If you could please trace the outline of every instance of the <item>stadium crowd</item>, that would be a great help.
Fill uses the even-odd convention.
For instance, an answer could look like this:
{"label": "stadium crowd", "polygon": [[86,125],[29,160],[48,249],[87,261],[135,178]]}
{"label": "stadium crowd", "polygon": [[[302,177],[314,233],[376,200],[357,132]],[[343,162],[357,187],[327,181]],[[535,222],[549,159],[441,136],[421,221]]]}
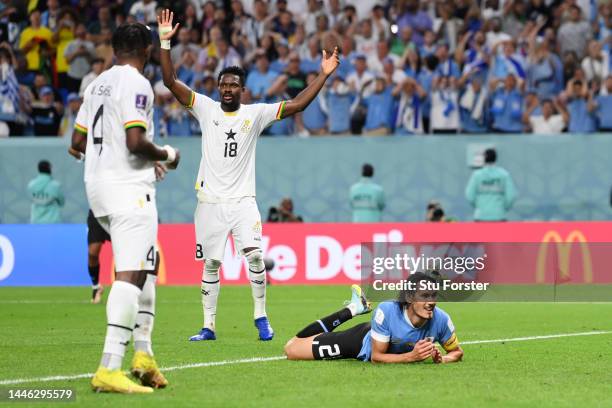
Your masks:
{"label": "stadium crowd", "polygon": [[[156,15],[163,7],[172,9],[181,27],[171,52],[179,78],[195,90],[218,100],[215,77],[222,68],[238,64],[248,72],[243,103],[272,102],[297,96],[320,68],[321,49],[340,48],[341,64],[326,88],[301,115],[274,123],[265,134],[276,135],[362,134],[367,135],[480,132],[557,134],[564,131],[581,133],[612,130],[612,34],[612,2],[600,0],[456,0],[451,1],[417,0],[216,0],[117,0],[31,0],[27,2],[0,0],[0,136],[69,136],[85,87],[114,62],[110,40],[114,28],[126,21],[146,23],[156,37]],[[155,91],[155,126],[157,135],[199,136],[199,126],[163,85],[158,62],[159,49],[155,49],[145,72]]]}

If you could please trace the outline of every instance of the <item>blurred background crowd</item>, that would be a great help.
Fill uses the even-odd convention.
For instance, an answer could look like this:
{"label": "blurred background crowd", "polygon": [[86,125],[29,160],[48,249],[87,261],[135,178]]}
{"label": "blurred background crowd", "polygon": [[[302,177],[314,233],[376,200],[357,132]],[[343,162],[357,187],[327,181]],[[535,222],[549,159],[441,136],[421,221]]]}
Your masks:
{"label": "blurred background crowd", "polygon": [[[217,100],[216,77],[222,68],[237,64],[248,72],[243,103],[273,102],[294,97],[318,74],[322,49],[339,48],[342,63],[321,94],[301,115],[274,123],[265,133],[272,136],[351,135],[402,135],[436,133],[520,133],[557,134],[564,131],[582,133],[612,130],[612,34],[612,2],[599,0],[324,0],[173,0],[117,0],[40,0],[20,1],[0,0],[0,136],[60,136],[68,139],[85,89],[101,72],[114,64],[110,38],[115,27],[127,21],[147,24],[156,38],[156,15],[163,7],[172,9],[181,28],[173,42],[171,53],[178,77],[196,91]],[[199,126],[163,85],[158,60],[158,42],[155,38],[153,56],[145,71],[155,91],[155,129],[158,136],[200,136]]]}

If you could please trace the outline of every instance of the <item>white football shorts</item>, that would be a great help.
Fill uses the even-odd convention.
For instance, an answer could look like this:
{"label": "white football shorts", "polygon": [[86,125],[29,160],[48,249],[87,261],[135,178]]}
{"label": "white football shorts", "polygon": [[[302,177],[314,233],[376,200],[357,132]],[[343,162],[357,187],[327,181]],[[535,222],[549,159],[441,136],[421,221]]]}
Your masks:
{"label": "white football shorts", "polygon": [[225,252],[225,248],[228,236],[231,232],[236,248],[242,255],[245,248],[261,248],[262,227],[261,218],[256,201],[254,197],[245,197],[235,202],[214,203],[204,202],[198,202],[195,212],[196,251],[195,260],[211,259],[223,261]]}
{"label": "white football shorts", "polygon": [[154,196],[150,194],[145,198],[139,201],[139,205],[131,209],[96,218],[101,226],[108,232],[111,237],[116,272],[131,271],[153,271],[155,267],[155,260],[157,249],[158,215]]}

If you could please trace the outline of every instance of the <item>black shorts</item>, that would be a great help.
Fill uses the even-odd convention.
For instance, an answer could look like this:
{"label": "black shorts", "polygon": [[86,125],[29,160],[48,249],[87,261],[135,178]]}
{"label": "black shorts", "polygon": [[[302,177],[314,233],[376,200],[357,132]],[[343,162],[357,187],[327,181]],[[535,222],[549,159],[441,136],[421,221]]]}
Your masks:
{"label": "black shorts", "polygon": [[369,322],[364,322],[345,331],[322,333],[314,338],[312,344],[312,351],[313,355],[316,360],[347,359],[357,358],[362,347],[363,340],[369,331],[371,326]]}
{"label": "black shorts", "polygon": [[94,243],[102,243],[106,241],[111,241],[109,234],[104,230],[95,217],[92,211],[89,210],[87,221],[88,231],[87,235],[87,239],[88,245]]}

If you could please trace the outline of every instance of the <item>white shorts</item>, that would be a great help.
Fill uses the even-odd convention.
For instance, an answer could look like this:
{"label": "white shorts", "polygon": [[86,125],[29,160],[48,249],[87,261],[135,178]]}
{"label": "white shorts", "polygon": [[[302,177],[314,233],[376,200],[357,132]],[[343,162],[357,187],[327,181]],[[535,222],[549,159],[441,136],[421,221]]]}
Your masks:
{"label": "white shorts", "polygon": [[195,213],[196,253],[195,260],[211,259],[222,261],[224,257],[226,244],[229,233],[233,236],[236,249],[243,253],[245,248],[261,248],[262,227],[260,214],[254,197],[245,197],[234,203],[216,203],[198,202]]}
{"label": "white shorts", "polygon": [[101,226],[108,232],[111,237],[116,272],[133,271],[151,271],[155,269],[155,260],[157,248],[158,215],[155,200],[143,201],[142,205],[128,210],[96,218]]}

